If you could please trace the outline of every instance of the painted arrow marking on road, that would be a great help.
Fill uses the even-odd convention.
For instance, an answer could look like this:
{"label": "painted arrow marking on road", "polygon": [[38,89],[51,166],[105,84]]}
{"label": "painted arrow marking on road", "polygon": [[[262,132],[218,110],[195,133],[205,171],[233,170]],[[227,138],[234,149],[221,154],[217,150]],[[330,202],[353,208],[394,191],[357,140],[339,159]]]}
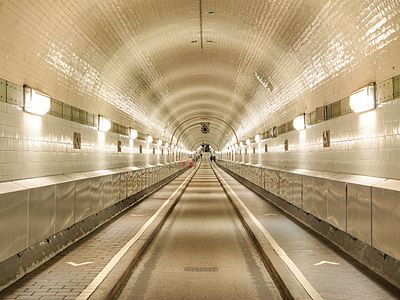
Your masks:
{"label": "painted arrow marking on road", "polygon": [[86,265],[93,264],[93,262],[87,262],[79,263],[69,262],[65,262],[68,264],[74,267],[76,267]]}
{"label": "painted arrow marking on road", "polygon": [[340,263],[333,262],[327,261],[320,261],[320,262],[313,264],[316,266],[324,265],[325,264],[336,265],[340,265]]}

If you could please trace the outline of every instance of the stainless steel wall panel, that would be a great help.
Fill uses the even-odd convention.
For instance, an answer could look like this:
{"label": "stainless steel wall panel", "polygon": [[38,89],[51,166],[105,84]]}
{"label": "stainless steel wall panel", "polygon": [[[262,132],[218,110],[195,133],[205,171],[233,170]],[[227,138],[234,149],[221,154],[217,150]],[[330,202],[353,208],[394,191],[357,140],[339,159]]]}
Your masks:
{"label": "stainless steel wall panel", "polygon": [[372,233],[372,216],[371,212],[372,208],[372,190],[371,186],[384,181],[383,179],[363,176],[353,176],[350,183],[347,184],[347,232],[359,239],[371,245]]}
{"label": "stainless steel wall panel", "polygon": [[327,180],[324,178],[318,177],[314,177],[313,179],[313,183],[312,204],[311,213],[318,218],[325,221],[327,220],[327,203],[328,185]]}
{"label": "stainless steel wall panel", "polygon": [[91,198],[90,194],[91,188],[91,180],[92,179],[89,178],[85,179],[79,180],[75,182],[76,195],[75,206],[75,223],[76,223],[84,219],[94,213],[93,205],[91,205]]}
{"label": "stainless steel wall panel", "polygon": [[314,186],[313,188],[314,182],[313,177],[311,176],[304,175],[302,179],[302,188],[303,194],[302,205],[302,209],[307,212],[311,213],[313,206],[313,202]]}
{"label": "stainless steel wall panel", "polygon": [[272,170],[271,175],[272,182],[271,183],[271,189],[273,194],[278,195],[279,195],[280,183],[279,171],[277,170]]}
{"label": "stainless steel wall panel", "polygon": [[265,186],[267,191],[273,194],[278,196],[279,194],[279,176],[276,170],[270,169],[266,169],[265,172]]}
{"label": "stainless steel wall panel", "polygon": [[55,222],[55,232],[61,231],[73,225],[75,220],[74,216],[75,212],[75,184],[74,180],[69,182],[62,183],[55,185],[56,197]]}
{"label": "stainless steel wall panel", "polygon": [[293,174],[292,177],[293,180],[292,183],[293,186],[291,190],[291,194],[289,198],[291,198],[291,203],[296,206],[300,208],[302,207],[302,176],[299,174]]}
{"label": "stainless steel wall panel", "polygon": [[347,187],[348,187],[347,218],[347,232],[357,238],[371,245],[371,187],[354,184],[348,184]]}
{"label": "stainless steel wall panel", "polygon": [[47,238],[55,233],[55,186],[53,185],[37,188],[33,188],[29,189],[29,197],[28,220],[28,246],[31,246]]}
{"label": "stainless steel wall panel", "polygon": [[28,190],[14,183],[8,182],[6,183],[0,183],[0,262],[1,262],[14,255],[27,247],[28,241]]}
{"label": "stainless steel wall panel", "polygon": [[121,175],[120,173],[116,173],[112,175],[112,197],[111,204],[113,204],[117,203],[120,199],[120,187]]}
{"label": "stainless steel wall panel", "polygon": [[113,175],[105,175],[107,176],[102,176],[103,184],[103,191],[102,204],[101,209],[103,209],[109,206],[113,203]]}
{"label": "stainless steel wall panel", "polygon": [[123,172],[119,175],[121,176],[119,184],[119,197],[118,201],[120,201],[127,198],[127,188],[128,176],[128,172]]}
{"label": "stainless steel wall panel", "polygon": [[388,180],[372,187],[372,246],[400,261],[400,181],[394,180]]}
{"label": "stainless steel wall panel", "polygon": [[127,173],[127,184],[126,182],[127,188],[127,197],[129,197],[133,195],[134,193],[134,171],[132,171]]}
{"label": "stainless steel wall panel", "polygon": [[346,215],[347,213],[347,204],[346,185],[346,181],[338,181],[333,179],[328,181],[328,188],[327,211],[327,222],[335,227],[345,231],[347,230],[347,225],[346,227],[347,219]]}
{"label": "stainless steel wall panel", "polygon": [[278,170],[279,178],[279,197],[287,201],[287,191],[289,187],[288,184],[288,178],[289,174],[285,172],[279,171]]}
{"label": "stainless steel wall panel", "polygon": [[93,177],[91,178],[90,191],[90,214],[93,214],[103,209],[103,177]]}

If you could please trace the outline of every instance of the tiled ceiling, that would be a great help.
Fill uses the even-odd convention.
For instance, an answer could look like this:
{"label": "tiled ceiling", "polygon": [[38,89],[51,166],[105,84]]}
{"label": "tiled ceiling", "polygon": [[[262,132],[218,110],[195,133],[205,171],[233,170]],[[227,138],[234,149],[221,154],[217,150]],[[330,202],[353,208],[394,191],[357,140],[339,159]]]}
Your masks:
{"label": "tiled ceiling", "polygon": [[[333,1],[311,0],[104,0],[23,0],[13,1],[1,0],[0,5],[0,77],[21,84],[28,84],[41,90],[56,98],[94,113],[102,113],[114,121],[133,126],[158,138],[166,130],[164,139],[168,140],[177,127],[182,123],[175,136],[188,147],[207,140],[221,149],[234,134],[226,123],[233,127],[241,140],[321,103],[337,100],[362,84],[399,72],[400,0],[339,0]],[[195,124],[201,122],[201,117],[186,121],[197,116],[204,116],[203,121],[211,122],[211,133],[205,136]],[[266,84],[265,88],[256,77],[255,72]]]}

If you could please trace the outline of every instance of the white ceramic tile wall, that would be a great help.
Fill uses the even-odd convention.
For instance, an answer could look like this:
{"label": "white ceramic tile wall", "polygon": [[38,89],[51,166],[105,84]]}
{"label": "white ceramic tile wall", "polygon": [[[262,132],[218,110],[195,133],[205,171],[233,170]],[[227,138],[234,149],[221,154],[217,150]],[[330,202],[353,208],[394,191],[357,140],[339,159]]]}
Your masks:
{"label": "white ceramic tile wall", "polygon": [[[0,181],[7,181],[28,178],[94,170],[116,168],[130,166],[153,165],[159,163],[164,163],[172,160],[172,155],[161,155],[156,145],[149,145],[142,141],[132,141],[128,137],[113,133],[100,133],[95,128],[48,115],[40,117],[26,113],[7,103],[0,102]],[[80,132],[82,137],[82,149],[74,151],[72,142],[73,132]],[[117,143],[119,139],[122,143],[122,153],[117,153]],[[143,154],[139,154],[139,146],[141,142],[143,149]],[[156,150],[156,155],[152,154],[154,146]]]}
{"label": "white ceramic tile wall", "polygon": [[[242,159],[237,152],[236,159],[255,164],[259,163],[277,167],[300,168],[316,170],[349,173],[380,177],[400,179],[400,99],[396,99],[372,111],[359,114],[352,113],[347,115],[314,125],[302,131],[293,131],[273,139],[264,140],[259,144],[252,144],[246,155],[242,152]],[[324,130],[330,130],[331,136],[331,147],[324,148],[322,142],[322,135]],[[289,151],[284,151],[284,139],[289,140]],[[268,153],[265,153],[265,144],[268,144]],[[253,147],[256,147],[256,154],[253,154]]]}

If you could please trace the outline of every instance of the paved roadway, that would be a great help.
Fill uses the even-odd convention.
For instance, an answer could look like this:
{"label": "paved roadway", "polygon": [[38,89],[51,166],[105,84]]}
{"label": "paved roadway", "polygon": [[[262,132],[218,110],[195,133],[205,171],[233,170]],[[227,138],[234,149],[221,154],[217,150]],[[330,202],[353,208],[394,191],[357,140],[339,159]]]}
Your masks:
{"label": "paved roadway", "polygon": [[178,204],[151,246],[135,269],[125,288],[120,295],[120,299],[280,299],[280,295],[257,253],[250,239],[212,170],[208,160],[204,159],[200,168],[192,180]]}

